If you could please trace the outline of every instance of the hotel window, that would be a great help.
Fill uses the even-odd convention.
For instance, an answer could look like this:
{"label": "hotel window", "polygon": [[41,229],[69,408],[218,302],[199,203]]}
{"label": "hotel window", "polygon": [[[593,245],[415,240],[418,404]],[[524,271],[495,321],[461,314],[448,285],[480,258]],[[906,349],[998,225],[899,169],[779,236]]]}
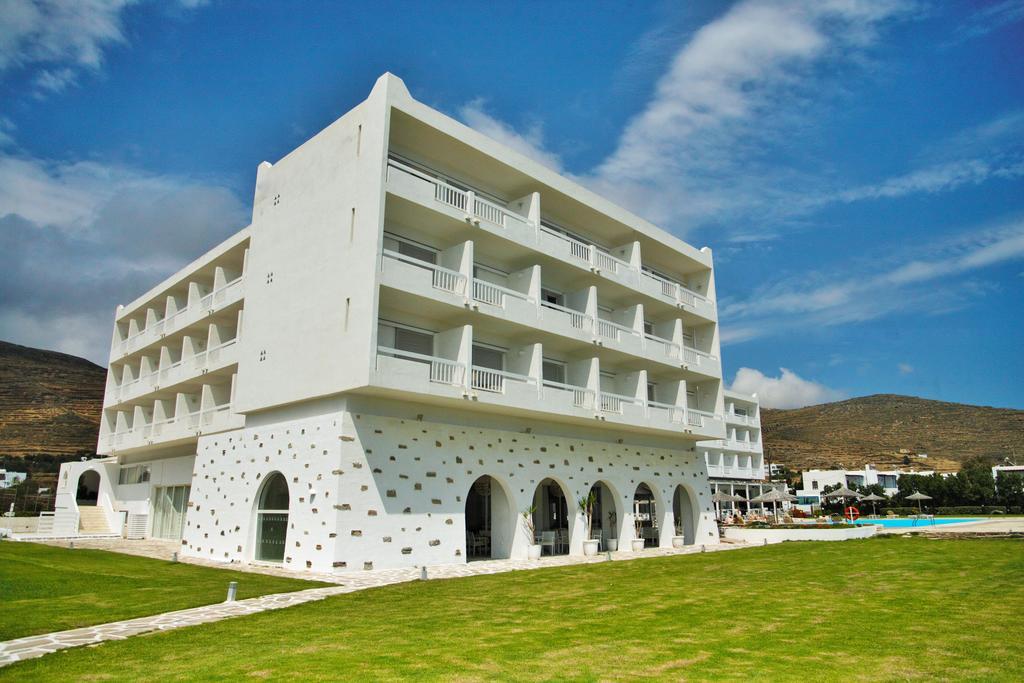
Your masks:
{"label": "hotel window", "polygon": [[543,380],[546,382],[552,382],[562,384],[566,383],[566,365],[564,362],[545,358],[542,365]]}
{"label": "hotel window", "polygon": [[119,472],[118,479],[119,485],[130,485],[142,483],[146,483],[150,481],[150,467],[147,465],[136,465],[134,466],[122,467]]}
{"label": "hotel window", "polygon": [[385,232],[383,242],[383,248],[426,263],[437,264],[437,249],[433,247],[412,240],[408,238]]}
{"label": "hotel window", "polygon": [[819,486],[818,482],[816,481],[812,481],[812,490],[818,490]]}
{"label": "hotel window", "polygon": [[381,347],[394,349],[424,356],[433,356],[433,332],[399,324],[381,321],[378,326],[378,343]]}

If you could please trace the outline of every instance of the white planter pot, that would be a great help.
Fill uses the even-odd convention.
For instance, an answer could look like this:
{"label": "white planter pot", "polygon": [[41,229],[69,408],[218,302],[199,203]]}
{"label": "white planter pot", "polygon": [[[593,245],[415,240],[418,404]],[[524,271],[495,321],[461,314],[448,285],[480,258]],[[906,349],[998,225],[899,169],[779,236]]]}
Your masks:
{"label": "white planter pot", "polygon": [[681,548],[685,547],[685,538],[682,536],[674,536],[672,540],[672,544],[674,548]]}
{"label": "white planter pot", "polygon": [[644,550],[645,544],[644,539],[633,539],[631,543],[631,547],[633,552],[639,552]]}
{"label": "white planter pot", "polygon": [[597,554],[599,547],[599,540],[592,539],[590,540],[585,540],[583,543],[583,550],[585,556],[594,556]]}
{"label": "white planter pot", "polygon": [[618,549],[618,539],[607,539],[606,542],[608,550],[615,553]]}
{"label": "white planter pot", "polygon": [[536,560],[540,558],[542,553],[542,545],[529,545],[528,548],[528,560]]}

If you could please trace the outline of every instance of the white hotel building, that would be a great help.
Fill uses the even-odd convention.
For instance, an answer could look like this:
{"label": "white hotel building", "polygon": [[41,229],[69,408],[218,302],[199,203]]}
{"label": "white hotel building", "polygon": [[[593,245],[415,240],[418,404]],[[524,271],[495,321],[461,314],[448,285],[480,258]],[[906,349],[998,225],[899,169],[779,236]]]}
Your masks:
{"label": "white hotel building", "polygon": [[[716,476],[763,471],[756,418],[750,421],[750,398],[723,393],[712,256],[413,99],[400,79],[385,74],[361,104],[276,163],[258,167],[252,224],[117,312],[98,450],[105,458],[63,466],[51,534],[111,533],[180,540],[182,555],[226,562],[269,562],[301,570],[338,571],[464,562],[479,557],[524,558],[536,541],[548,552],[581,554],[586,530],[575,501],[595,492],[592,536],[628,552],[637,536],[649,546],[718,542],[707,464]],[[522,511],[535,523],[532,539]]]}

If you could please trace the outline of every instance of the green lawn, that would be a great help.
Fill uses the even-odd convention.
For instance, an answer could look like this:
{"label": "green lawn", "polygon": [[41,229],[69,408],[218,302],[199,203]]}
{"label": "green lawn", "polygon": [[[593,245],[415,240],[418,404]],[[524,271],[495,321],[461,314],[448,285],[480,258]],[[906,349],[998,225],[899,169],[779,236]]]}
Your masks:
{"label": "green lawn", "polygon": [[324,584],[203,567],[95,550],[74,550],[32,543],[0,542],[0,641],[8,639],[149,615],[223,601],[229,581],[239,581],[238,598],[313,588]]}
{"label": "green lawn", "polygon": [[55,680],[86,677],[90,680],[230,680],[251,677],[334,680],[429,679],[738,679],[773,680],[1024,680],[1024,581],[1024,542],[1017,540],[933,540],[917,537],[889,537],[838,543],[792,543],[727,552],[519,572],[446,581],[421,582],[359,592],[293,608],[60,653],[0,670],[0,679]]}

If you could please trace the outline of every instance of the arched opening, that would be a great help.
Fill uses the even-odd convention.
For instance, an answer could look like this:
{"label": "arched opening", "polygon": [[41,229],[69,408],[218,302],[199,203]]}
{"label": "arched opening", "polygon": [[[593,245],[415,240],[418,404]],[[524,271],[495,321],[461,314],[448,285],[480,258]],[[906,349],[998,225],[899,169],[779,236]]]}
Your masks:
{"label": "arched opening", "polygon": [[77,486],[76,497],[76,503],[81,505],[96,506],[98,499],[98,494],[100,482],[100,476],[98,472],[94,470],[87,470],[80,475]]}
{"label": "arched opening", "polygon": [[487,474],[478,478],[471,487],[466,497],[465,511],[466,557],[469,561],[481,559],[501,559],[510,557],[516,518],[511,509],[511,499],[502,485],[495,479]]}
{"label": "arched opening", "polygon": [[658,523],[658,512],[654,494],[646,484],[640,483],[635,492],[633,502],[633,510],[636,538],[643,538],[645,547],[657,547],[659,543],[660,531]]}
{"label": "arched opening", "polygon": [[684,545],[690,545],[695,543],[696,522],[695,517],[695,502],[690,493],[684,485],[678,485],[673,496],[673,512],[675,528],[675,536],[684,538]]}
{"label": "arched opening", "polygon": [[621,517],[617,504],[617,494],[606,482],[598,481],[591,488],[594,500],[591,519],[591,538],[600,539],[600,551],[618,550],[618,536]]}
{"label": "arched opening", "polygon": [[258,561],[279,563],[284,561],[287,534],[289,505],[290,499],[287,482],[282,474],[275,472],[268,476],[264,482],[257,500],[256,519],[256,538],[255,559]]}
{"label": "arched opening", "polygon": [[533,520],[535,532],[534,542],[541,545],[541,553],[553,555],[568,554],[570,545],[570,536],[569,501],[566,492],[558,482],[549,477],[540,482],[534,492],[533,505]]}

